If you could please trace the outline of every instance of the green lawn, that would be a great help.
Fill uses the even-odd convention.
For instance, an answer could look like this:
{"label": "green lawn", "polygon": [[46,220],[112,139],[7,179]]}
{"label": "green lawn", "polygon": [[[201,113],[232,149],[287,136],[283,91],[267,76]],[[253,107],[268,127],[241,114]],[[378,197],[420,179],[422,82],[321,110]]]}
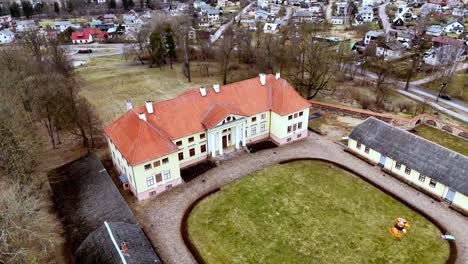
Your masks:
{"label": "green lawn", "polygon": [[[447,84],[444,90],[445,93],[450,95],[461,99],[468,102],[468,70],[460,71],[456,73],[453,77]],[[444,81],[442,80],[435,80],[428,83],[423,86],[434,91],[439,92],[440,86]]]}
{"label": "green lawn", "polygon": [[435,128],[425,125],[421,125],[415,128],[416,134],[433,142],[460,153],[468,157],[468,141],[446,133]]}
{"label": "green lawn", "polygon": [[[276,165],[254,173],[228,185],[218,192],[202,200],[194,209],[188,219],[189,236],[207,263],[419,263],[445,263],[449,254],[448,243],[440,239],[440,230],[425,218],[354,175],[333,165],[318,161],[300,161],[282,165]],[[398,215],[409,219],[411,226],[407,236],[397,239],[390,234],[388,229]]]}

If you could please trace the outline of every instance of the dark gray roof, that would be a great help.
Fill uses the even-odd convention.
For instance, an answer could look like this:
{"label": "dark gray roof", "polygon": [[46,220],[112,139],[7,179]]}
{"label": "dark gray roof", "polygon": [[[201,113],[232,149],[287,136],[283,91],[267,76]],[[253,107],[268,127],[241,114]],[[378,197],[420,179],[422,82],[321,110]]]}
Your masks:
{"label": "dark gray roof", "polygon": [[[138,226],[138,222],[100,161],[94,154],[91,154],[66,164],[53,170],[48,173],[49,182],[53,193],[53,200],[55,205],[64,225],[66,239],[70,244],[72,252],[76,253],[90,234],[101,228],[105,221],[112,223],[118,222]],[[144,253],[151,256],[156,254],[153,249]],[[94,244],[92,248],[102,247],[103,245]],[[80,263],[107,263],[90,261]],[[146,240],[145,236],[140,239]]]}
{"label": "dark gray roof", "polygon": [[354,128],[349,137],[379,152],[384,155],[405,165],[437,181],[454,189],[463,194],[468,195],[468,157],[431,142],[402,129],[393,126],[373,117],[370,117]]}
{"label": "dark gray roof", "polygon": [[[110,229],[118,247],[120,248],[122,243],[125,242],[129,251],[123,256],[128,264],[144,264],[148,263],[156,264],[160,264],[161,262],[149,243],[141,229],[138,225],[119,222],[112,223],[108,223]],[[81,245],[76,252],[76,263],[110,263],[121,264],[122,262],[118,252],[112,241],[109,232],[104,224],[99,228],[91,233]]]}

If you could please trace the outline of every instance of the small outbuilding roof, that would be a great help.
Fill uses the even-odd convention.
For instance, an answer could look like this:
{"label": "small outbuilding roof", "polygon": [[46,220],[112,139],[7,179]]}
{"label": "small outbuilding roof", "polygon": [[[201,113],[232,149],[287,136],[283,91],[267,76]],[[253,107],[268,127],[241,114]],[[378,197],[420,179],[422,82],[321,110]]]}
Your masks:
{"label": "small outbuilding roof", "polygon": [[354,128],[348,137],[371,148],[385,156],[397,161],[445,185],[450,187],[463,194],[468,196],[468,157],[431,142],[427,140],[402,129],[393,126],[373,117],[370,117]]}

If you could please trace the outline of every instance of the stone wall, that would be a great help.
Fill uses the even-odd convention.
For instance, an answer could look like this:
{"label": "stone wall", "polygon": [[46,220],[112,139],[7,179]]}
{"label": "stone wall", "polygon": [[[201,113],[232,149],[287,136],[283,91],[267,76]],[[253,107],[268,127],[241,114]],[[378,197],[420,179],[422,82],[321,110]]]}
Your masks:
{"label": "stone wall", "polygon": [[365,119],[371,116],[398,127],[408,130],[412,129],[421,124],[425,124],[434,127],[447,133],[463,139],[468,140],[468,129],[456,125],[426,114],[422,114],[412,118],[406,118],[360,109],[326,103],[313,100],[308,101],[312,104],[310,113],[313,113],[313,109],[317,109],[334,113],[339,115]]}

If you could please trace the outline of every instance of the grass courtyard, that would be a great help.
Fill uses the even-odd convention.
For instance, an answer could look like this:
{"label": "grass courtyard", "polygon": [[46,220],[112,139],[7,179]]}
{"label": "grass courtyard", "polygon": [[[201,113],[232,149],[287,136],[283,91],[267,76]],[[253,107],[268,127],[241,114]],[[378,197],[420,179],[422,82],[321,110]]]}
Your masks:
{"label": "grass courtyard", "polygon": [[[447,84],[443,92],[449,95],[463,100],[468,102],[468,69],[466,70],[457,72],[453,77]],[[424,85],[425,87],[438,93],[440,89],[440,85],[445,81],[437,79]]]}
{"label": "grass courtyard", "polygon": [[[441,239],[439,229],[422,216],[351,173],[330,164],[319,161],[299,161],[286,164],[273,166],[256,172],[228,185],[215,194],[209,196],[196,205],[189,217],[188,224],[189,237],[207,263],[445,263],[449,254],[449,244]],[[408,235],[398,239],[391,236],[388,229],[399,215],[409,220],[411,224]]]}
{"label": "grass courtyard", "polygon": [[443,146],[466,156],[468,156],[468,141],[449,134],[432,127],[425,125],[420,125],[415,128],[415,134],[427,139],[435,143]]}

